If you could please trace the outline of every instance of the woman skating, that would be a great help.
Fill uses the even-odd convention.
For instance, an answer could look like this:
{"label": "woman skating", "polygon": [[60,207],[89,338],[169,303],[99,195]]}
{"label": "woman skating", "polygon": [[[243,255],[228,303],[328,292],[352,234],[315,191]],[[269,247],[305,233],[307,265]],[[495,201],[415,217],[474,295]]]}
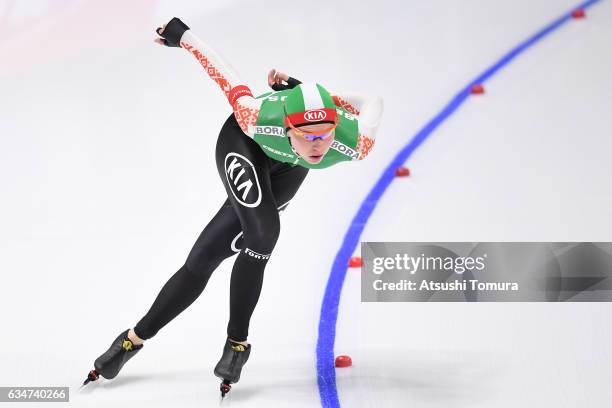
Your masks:
{"label": "woman skating", "polygon": [[247,342],[249,323],[261,291],[264,270],[276,244],[280,230],[279,212],[285,209],[298,190],[310,169],[325,168],[340,162],[363,160],[371,150],[382,113],[382,99],[350,94],[331,95],[321,84],[306,84],[273,70],[269,75],[268,82],[275,91],[254,98],[250,89],[214,50],[195,36],[181,20],[173,18],[168,24],[155,30],[161,36],[155,42],[168,47],[180,47],[194,56],[225,94],[233,110],[220,131],[215,152],[217,168],[227,193],[227,199],[199,236],[185,262],[163,287],[146,315],[131,329],[126,329],[114,340],[110,348],[97,359],[85,383],[97,379],[99,375],[109,379],[117,375],[125,363],[143,348],[144,341],[153,337],[158,331],[195,301],[204,289],[212,273],[224,259],[237,254],[232,271],[230,286],[230,317],[222,356],[213,373],[223,380],[221,387],[222,396],[229,390],[230,384],[239,381],[242,368],[250,354],[252,345]]}

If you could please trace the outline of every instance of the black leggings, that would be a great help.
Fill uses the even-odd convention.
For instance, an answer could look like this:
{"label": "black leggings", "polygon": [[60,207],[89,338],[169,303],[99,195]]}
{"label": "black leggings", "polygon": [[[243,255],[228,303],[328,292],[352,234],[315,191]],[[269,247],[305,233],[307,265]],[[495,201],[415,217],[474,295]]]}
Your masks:
{"label": "black leggings", "polygon": [[212,273],[223,260],[238,253],[232,269],[230,285],[230,315],[227,331],[228,337],[238,341],[246,341],[248,334],[249,321],[260,295],[265,267],[278,238],[280,230],[279,212],[283,210],[294,196],[306,176],[309,169],[276,161],[266,156],[257,143],[242,132],[232,113],[222,127],[216,144],[216,161],[218,170],[228,196],[221,208],[204,229],[195,243],[184,264],[164,285],[147,314],[134,327],[135,334],[142,339],[150,339],[164,326],[189,306],[202,292]]}

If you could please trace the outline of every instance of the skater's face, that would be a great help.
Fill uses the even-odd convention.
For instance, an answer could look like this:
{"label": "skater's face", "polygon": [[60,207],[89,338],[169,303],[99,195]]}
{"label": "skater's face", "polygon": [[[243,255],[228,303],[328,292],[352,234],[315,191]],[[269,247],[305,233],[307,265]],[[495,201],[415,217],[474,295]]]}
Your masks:
{"label": "skater's face", "polygon": [[[334,139],[334,134],[324,139],[308,140],[294,134],[294,130],[288,130],[288,136],[290,137],[290,141],[293,147],[302,158],[309,163],[316,164],[320,162],[329,149]],[[328,129],[331,125],[322,123],[324,124],[309,125],[307,126],[300,126],[299,129],[305,132],[320,132]]]}

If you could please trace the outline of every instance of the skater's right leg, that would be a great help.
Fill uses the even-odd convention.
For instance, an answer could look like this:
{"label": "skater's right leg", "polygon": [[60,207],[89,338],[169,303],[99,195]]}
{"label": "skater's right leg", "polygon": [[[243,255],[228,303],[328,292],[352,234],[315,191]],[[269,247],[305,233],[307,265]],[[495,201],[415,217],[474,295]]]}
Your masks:
{"label": "skater's right leg", "polygon": [[223,260],[235,254],[231,247],[231,243],[235,236],[240,233],[241,225],[230,203],[226,200],[215,216],[204,229],[195,243],[185,263],[167,282],[161,290],[147,314],[137,323],[133,330],[138,339],[147,340],[154,336],[158,331],[195,301],[203,291],[212,273]]}
{"label": "skater's right leg", "polygon": [[125,330],[115,339],[107,351],[98,357],[94,364],[95,369],[90,371],[84,384],[97,380],[100,375],[108,379],[114,378],[119,372],[125,363],[142,349],[144,340],[152,337],[166,324],[188,307],[201,293],[214,269],[226,258],[234,254],[230,245],[240,231],[240,224],[231,205],[226,201],[222,207],[200,235],[183,266],[167,281],[148,312],[133,329]]}

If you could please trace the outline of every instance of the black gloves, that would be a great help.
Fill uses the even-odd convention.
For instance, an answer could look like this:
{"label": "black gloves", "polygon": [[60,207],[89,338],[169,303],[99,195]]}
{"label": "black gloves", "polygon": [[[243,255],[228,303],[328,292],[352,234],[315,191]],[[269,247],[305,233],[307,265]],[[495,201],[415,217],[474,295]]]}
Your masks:
{"label": "black gloves", "polygon": [[190,28],[178,18],[174,17],[167,23],[164,29],[162,34],[160,34],[161,27],[155,29],[156,33],[162,37],[164,45],[171,47],[180,47],[180,40],[185,31],[189,30]]}
{"label": "black gloves", "polygon": [[274,83],[271,87],[274,91],[279,91],[289,89],[291,89],[300,84],[301,84],[301,81],[291,77],[289,77],[287,81],[288,85]]}

